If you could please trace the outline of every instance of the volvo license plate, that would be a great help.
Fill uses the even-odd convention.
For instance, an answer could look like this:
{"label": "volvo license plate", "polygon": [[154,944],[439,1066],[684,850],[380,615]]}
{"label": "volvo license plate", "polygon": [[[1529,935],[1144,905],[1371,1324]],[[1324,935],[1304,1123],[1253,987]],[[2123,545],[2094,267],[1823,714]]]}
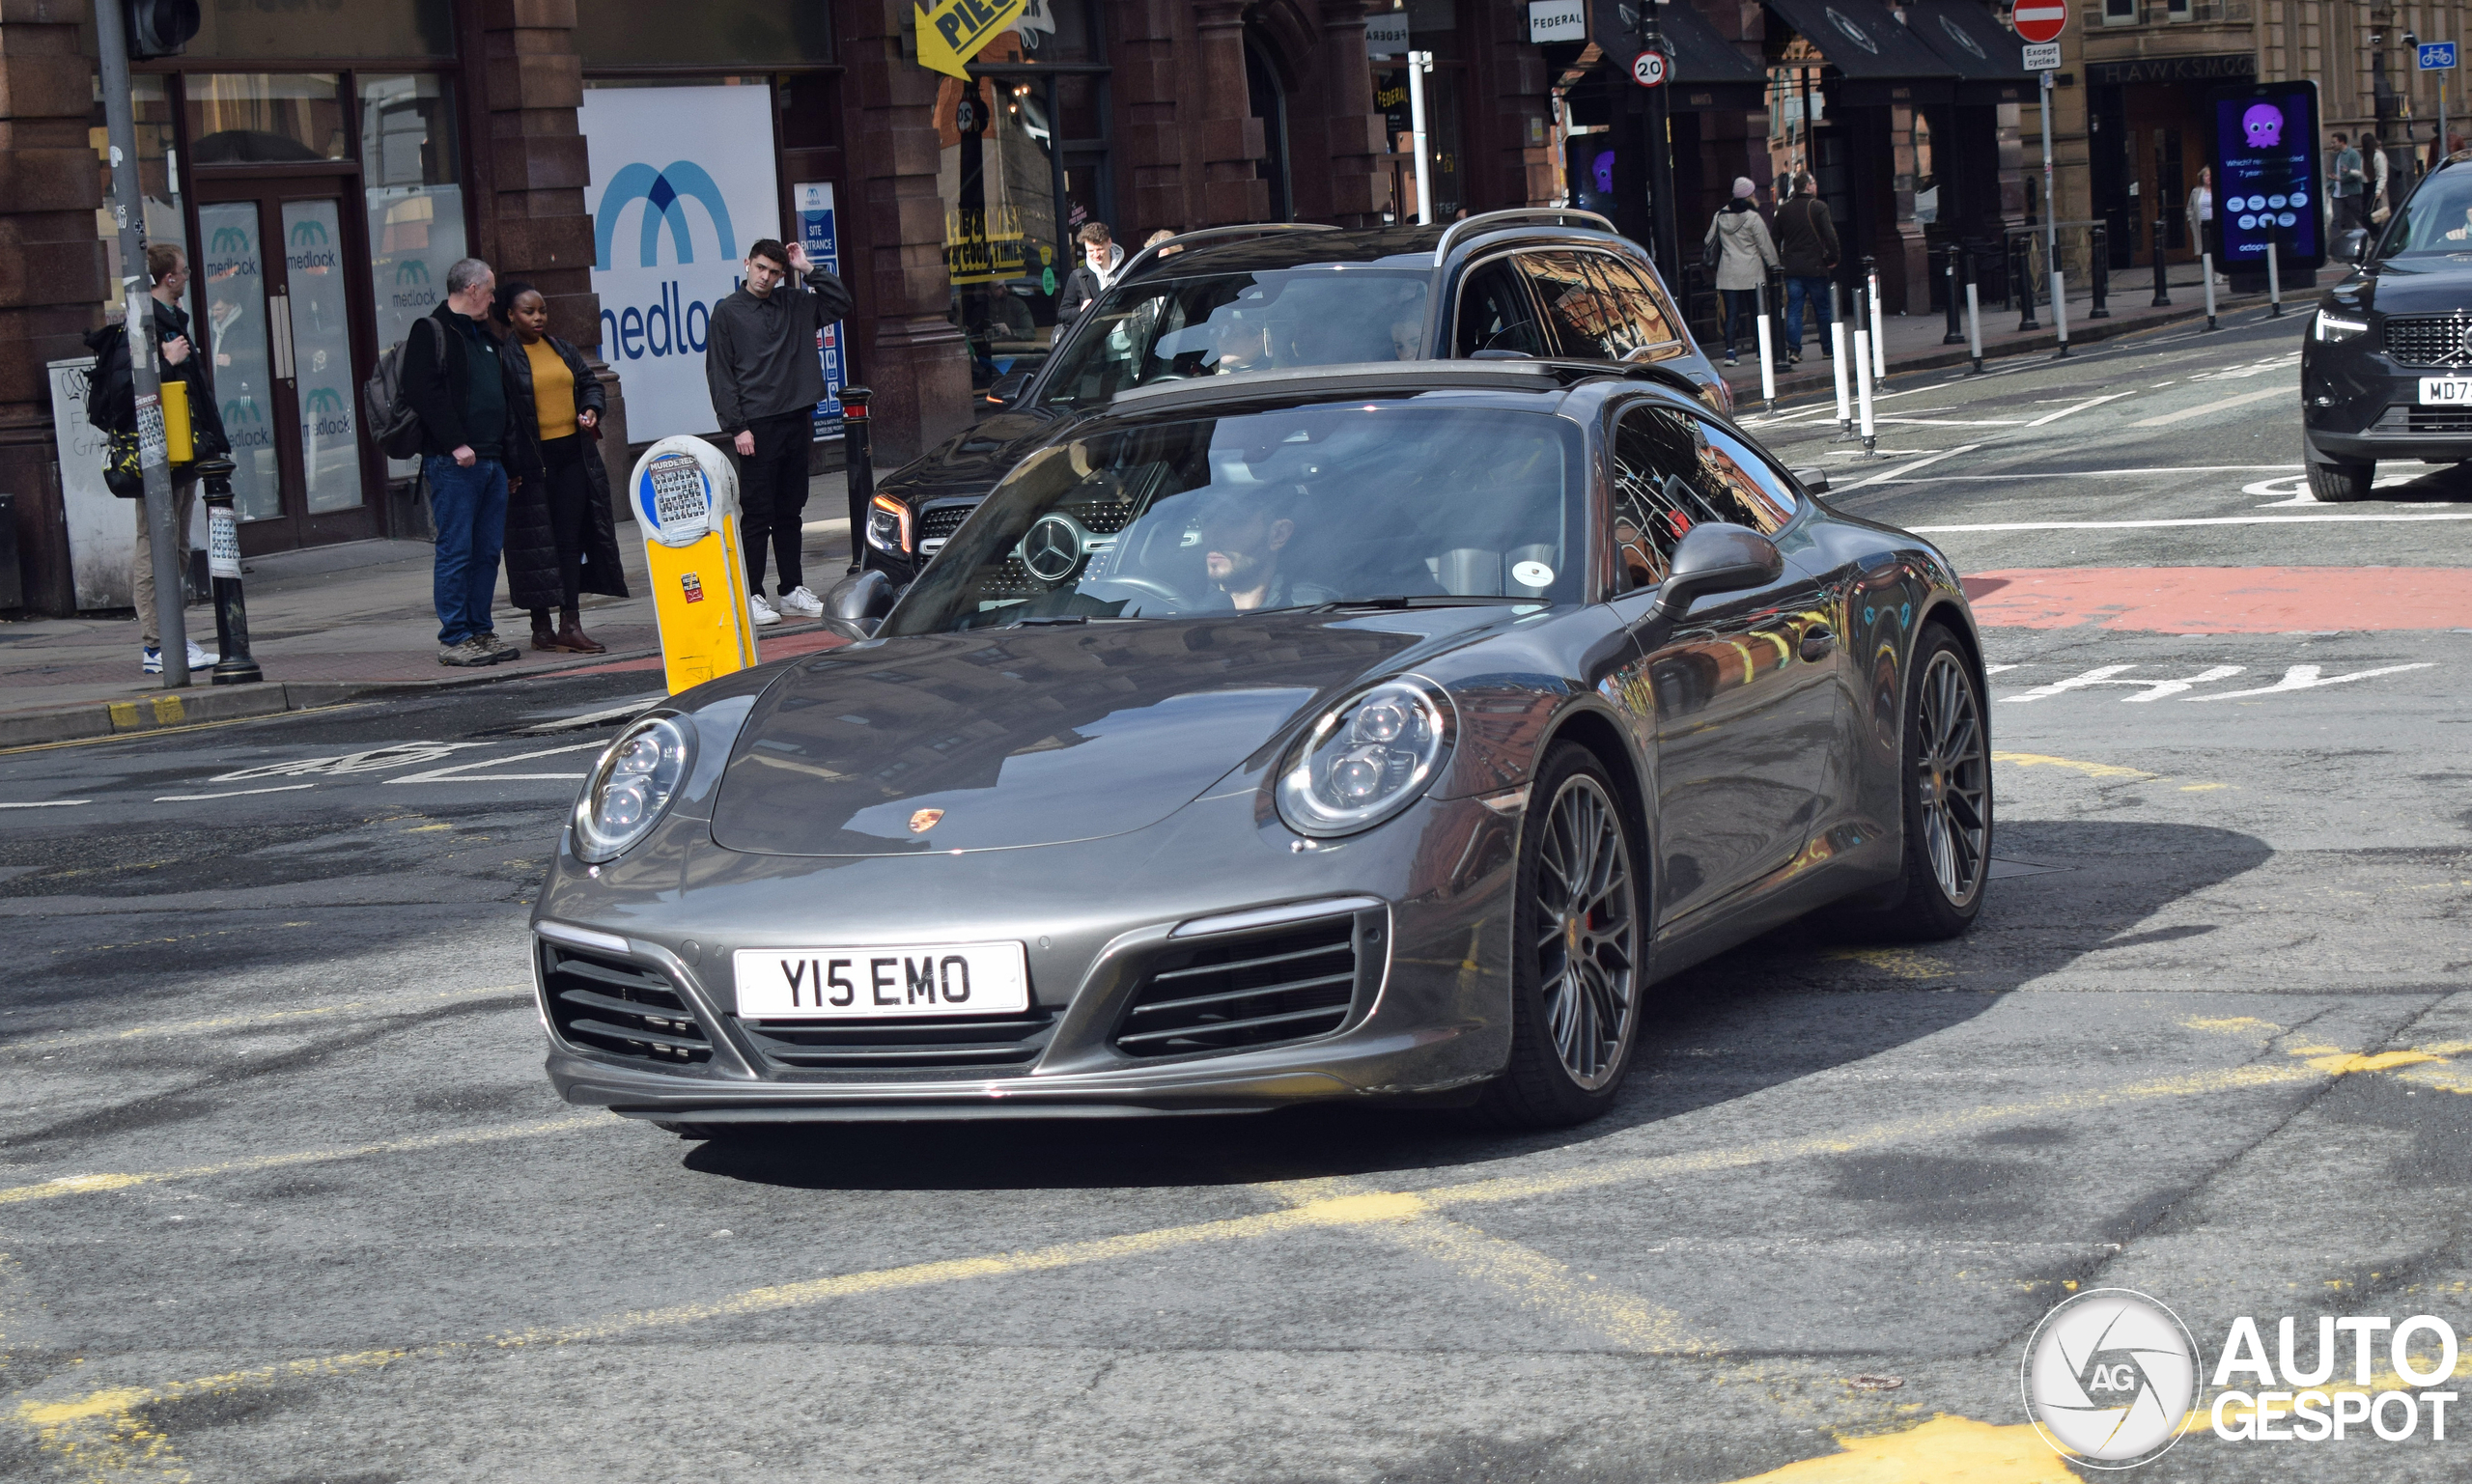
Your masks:
{"label": "volvo license plate", "polygon": [[2419,405],[2426,406],[2472,406],[2472,378],[2422,378],[2419,381]]}
{"label": "volvo license plate", "polygon": [[752,1019],[863,1019],[983,1015],[1021,1012],[1028,1008],[1025,948],[1021,941],[952,944],[811,948],[742,949],[733,954],[739,1015]]}

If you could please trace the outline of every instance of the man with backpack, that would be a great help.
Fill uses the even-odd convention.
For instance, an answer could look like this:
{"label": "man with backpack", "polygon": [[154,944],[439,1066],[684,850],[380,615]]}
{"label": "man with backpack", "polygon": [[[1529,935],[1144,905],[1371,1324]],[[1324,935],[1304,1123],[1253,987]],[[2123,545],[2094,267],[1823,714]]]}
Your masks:
{"label": "man with backpack", "polygon": [[436,535],[433,588],[439,624],[439,663],[462,668],[513,660],[520,652],[495,636],[492,615],[508,501],[508,455],[519,442],[499,343],[486,323],[495,290],[494,272],[484,261],[466,257],[446,270],[447,296],[428,318],[414,323],[401,350],[397,398],[417,419],[424,479],[428,485]]}
{"label": "man with backpack", "polygon": [[[178,302],[190,278],[186,254],[177,245],[159,242],[147,247],[146,260],[152,287],[148,305],[163,381],[185,388],[192,442],[189,459],[171,467],[173,526],[183,572],[186,568],[189,527],[196,486],[195,461],[228,454],[228,443],[204,356],[195,348],[188,316]],[[89,384],[88,419],[98,430],[130,440],[137,432],[133,373],[125,323],[109,323],[84,337],[98,357]],[[142,478],[130,478],[106,476],[114,493],[136,502],[134,605],[142,631],[141,673],[151,675],[162,672],[151,532]],[[188,667],[196,671],[217,662],[215,658],[191,641],[186,647]]]}
{"label": "man with backpack", "polygon": [[1840,259],[1840,245],[1828,206],[1817,196],[1815,176],[1803,171],[1792,178],[1793,197],[1777,211],[1777,245],[1785,281],[1785,335],[1788,364],[1800,364],[1806,302],[1816,323],[1818,353],[1824,357],[1830,353],[1834,305],[1830,278]]}

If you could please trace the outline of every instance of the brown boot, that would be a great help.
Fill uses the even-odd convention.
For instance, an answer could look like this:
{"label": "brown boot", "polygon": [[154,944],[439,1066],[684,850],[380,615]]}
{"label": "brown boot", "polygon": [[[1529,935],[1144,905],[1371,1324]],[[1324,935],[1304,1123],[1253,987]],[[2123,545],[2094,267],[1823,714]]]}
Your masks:
{"label": "brown boot", "polygon": [[562,610],[560,630],[557,636],[557,643],[568,652],[582,654],[605,654],[605,646],[586,636],[580,627],[578,610],[572,608]]}
{"label": "brown boot", "polygon": [[558,636],[551,628],[548,610],[537,609],[532,612],[530,647],[535,654],[556,653],[561,647]]}

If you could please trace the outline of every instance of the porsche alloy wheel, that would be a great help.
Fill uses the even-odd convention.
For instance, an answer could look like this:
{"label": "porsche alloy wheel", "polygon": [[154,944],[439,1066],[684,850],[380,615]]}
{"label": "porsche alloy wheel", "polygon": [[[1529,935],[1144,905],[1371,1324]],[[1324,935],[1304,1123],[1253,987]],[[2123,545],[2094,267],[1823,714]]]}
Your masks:
{"label": "porsche alloy wheel", "polygon": [[1952,909],[1971,908],[1981,889],[1987,865],[1990,829],[1990,765],[1980,706],[1970,672],[1953,647],[1941,647],[1932,653],[1918,686],[1919,749],[1913,764],[1923,839],[1934,884]]}
{"label": "porsche alloy wheel", "polygon": [[1629,1068],[1638,1024],[1643,942],[1632,832],[1614,784],[1594,756],[1567,743],[1549,754],[1533,781],[1514,898],[1513,1043],[1506,1072],[1488,1089],[1482,1107],[1495,1123],[1532,1128],[1567,1126],[1594,1116],[1610,1104]]}

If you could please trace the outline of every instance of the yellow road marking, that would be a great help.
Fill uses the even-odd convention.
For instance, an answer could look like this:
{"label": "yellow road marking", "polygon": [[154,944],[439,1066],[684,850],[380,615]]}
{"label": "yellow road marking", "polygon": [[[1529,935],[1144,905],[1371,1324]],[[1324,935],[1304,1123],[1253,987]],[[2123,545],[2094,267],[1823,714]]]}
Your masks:
{"label": "yellow road marking", "polygon": [[1739,1481],[1735,1484],[1918,1484],[1922,1481],[1963,1481],[1967,1484],[2082,1484],[2079,1478],[2028,1424],[1997,1425],[1941,1414],[1914,1429],[1887,1435],[1839,1438],[1842,1452],[1805,1460]]}
{"label": "yellow road marking", "polygon": [[249,716],[166,727],[154,727],[132,732],[120,732],[93,737],[0,748],[0,757],[27,752],[128,742],[319,714],[363,706],[371,703],[354,701]]}
{"label": "yellow road marking", "polygon": [[405,1138],[254,1157],[165,1170],[71,1175],[0,1190],[0,1206],[78,1194],[117,1191],[173,1181],[253,1173],[270,1169],[357,1158],[473,1145],[576,1132],[589,1127],[606,1127],[609,1120],[593,1114],[572,1114],[552,1119]]}
{"label": "yellow road marking", "polygon": [[438,993],[409,1004],[395,1001],[361,999],[293,1010],[208,1018],[187,1022],[133,1026],[115,1031],[85,1032],[43,1039],[28,1038],[0,1045],[0,1051],[48,1051],[96,1044],[115,1044],[135,1038],[179,1034],[193,1034],[263,1025],[365,1010],[386,1017],[422,1013],[440,1004],[450,1004],[493,996],[529,993],[529,985],[512,984]]}
{"label": "yellow road marking", "polygon": [[2380,1053],[2336,1053],[2307,1057],[2308,1065],[2332,1075],[2345,1075],[2352,1073],[2388,1071],[2396,1068],[2441,1061],[2439,1057],[2418,1050],[2398,1050]]}
{"label": "yellow road marking", "polygon": [[2124,767],[2032,753],[1995,751],[1992,755],[1993,761],[2026,767],[2047,766],[2079,772],[2092,777],[2153,778],[2158,775]]}
{"label": "yellow road marking", "polygon": [[2180,1022],[2185,1028],[2233,1034],[2280,1034],[2284,1027],[2269,1022],[2251,1017],[2227,1017],[2223,1018],[2201,1018],[2185,1020]]}

